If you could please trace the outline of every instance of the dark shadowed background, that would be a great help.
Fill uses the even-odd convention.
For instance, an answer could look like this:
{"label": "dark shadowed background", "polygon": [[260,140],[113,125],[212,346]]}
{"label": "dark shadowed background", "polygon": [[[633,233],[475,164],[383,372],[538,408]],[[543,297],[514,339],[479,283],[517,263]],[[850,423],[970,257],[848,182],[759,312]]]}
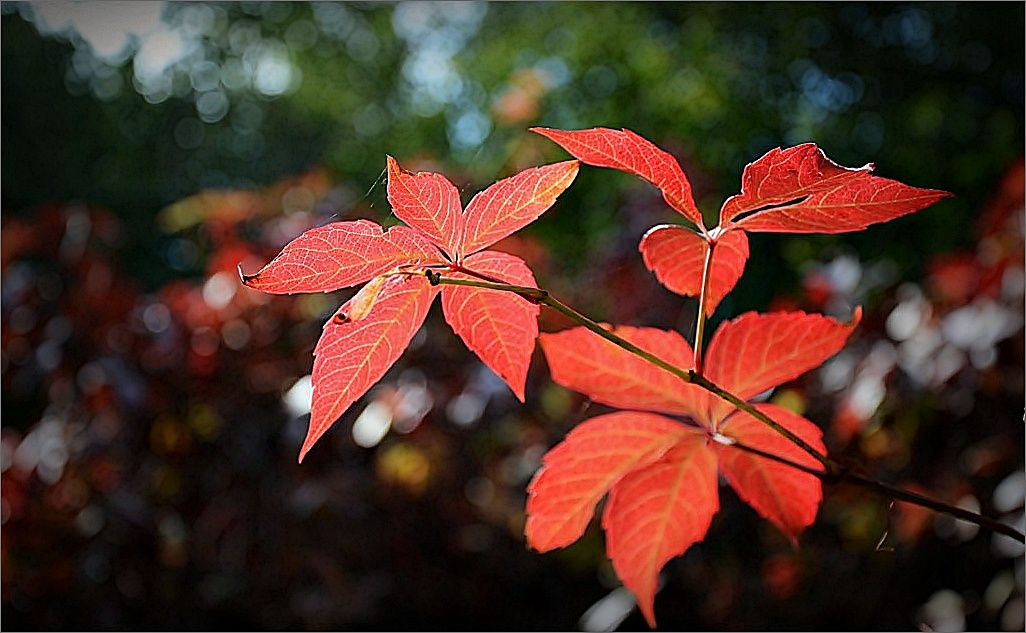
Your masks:
{"label": "dark shadowed background", "polygon": [[[236,265],[253,272],[299,232],[335,219],[391,221],[382,179],[386,153],[411,169],[441,171],[469,196],[520,169],[568,157],[528,127],[627,127],[679,158],[711,223],[724,199],[738,191],[742,168],[771,148],[812,141],[843,166],[875,163],[877,175],[956,194],[927,210],[859,233],[830,236],[755,235],[746,276],[719,308],[713,322],[751,309],[795,308],[845,316],[858,303],[867,315],[844,352],[771,396],[821,425],[833,455],[864,465],[871,474],[1023,526],[1024,7],[1022,3],[125,3],[2,2],[2,18],[2,598],[5,629],[377,629],[570,630],[645,629],[645,624],[609,567],[598,525],[567,549],[539,556],[523,544],[524,489],[546,449],[599,407],[553,384],[538,354],[522,405],[454,336],[435,308],[411,347],[378,385],[343,416],[300,466],[295,462],[309,416],[311,352],[323,322],[350,293],[272,297],[239,287]],[[708,538],[666,566],[655,612],[665,629],[1023,630],[1024,548],[1009,539],[842,484],[827,487],[819,517],[796,548],[726,489]],[[636,251],[642,233],[676,217],[650,185],[618,172],[584,166],[574,184],[540,220],[500,246],[527,259],[542,286],[597,320],[676,329],[690,338],[696,305],[659,287]],[[542,330],[566,325],[543,311]]]}

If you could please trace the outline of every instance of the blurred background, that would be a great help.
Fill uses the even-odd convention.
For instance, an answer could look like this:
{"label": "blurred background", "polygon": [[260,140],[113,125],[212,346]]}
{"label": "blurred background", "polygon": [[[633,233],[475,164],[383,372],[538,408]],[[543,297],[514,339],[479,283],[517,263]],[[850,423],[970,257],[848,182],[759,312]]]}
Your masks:
{"label": "blurred background", "polygon": [[[409,169],[441,171],[469,197],[498,178],[568,156],[528,127],[628,127],[676,155],[687,173],[709,224],[723,200],[738,191],[742,168],[770,148],[812,141],[843,166],[875,163],[877,175],[956,194],[923,212],[858,233],[832,236],[753,235],[747,274],[716,312],[715,322],[747,310],[797,308],[843,316],[864,305],[864,322],[841,354],[771,396],[823,426],[831,452],[872,474],[1023,527],[1024,489],[1024,7],[1022,3],[210,3],[2,2],[2,18],[2,602],[6,629],[342,629],[604,630],[646,628],[606,561],[599,525],[567,549],[539,556],[523,544],[525,487],[544,452],[577,423],[603,409],[549,382],[544,360],[537,354],[523,405],[453,335],[436,308],[399,363],[320,442],[300,467],[296,460],[309,417],[311,353],[323,322],[350,293],[270,297],[239,286],[235,266],[254,271],[301,231],[335,220],[365,218],[391,224],[382,175],[388,153]],[[849,486],[828,486],[818,519],[795,548],[726,488],[707,539],[666,566],[655,612],[663,629],[1023,630],[1024,572],[1021,543]],[[661,288],[642,264],[636,245],[648,227],[677,219],[650,185],[615,171],[584,167],[575,183],[539,221],[498,247],[526,258],[542,286],[597,320],[676,329],[690,338],[696,305]],[[543,311],[543,331],[567,325]]]}

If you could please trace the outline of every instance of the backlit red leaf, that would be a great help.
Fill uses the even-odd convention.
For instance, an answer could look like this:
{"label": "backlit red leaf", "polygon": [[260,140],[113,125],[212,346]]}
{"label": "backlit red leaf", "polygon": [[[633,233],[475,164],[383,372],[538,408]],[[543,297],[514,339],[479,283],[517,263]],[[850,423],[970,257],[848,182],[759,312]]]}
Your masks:
{"label": "backlit red leaf", "polygon": [[682,554],[692,545],[705,537],[713,517],[719,509],[716,452],[710,448],[704,435],[697,431],[684,436],[656,462],[630,471],[613,486],[603,515],[602,524],[606,534],[607,553],[618,576],[626,587],[635,594],[641,611],[651,628],[655,628],[654,599],[658,586],[659,571],[671,559]]}
{"label": "backlit red leaf", "polygon": [[[545,354],[553,381],[565,387],[583,393],[596,402],[616,407],[685,415],[697,417],[700,403],[705,403],[706,391],[684,381],[582,327],[578,327],[551,334],[541,334],[539,341]],[[671,364],[683,368],[691,367],[694,355],[687,342],[678,333],[651,328],[624,327],[612,329],[615,334]]]}
{"label": "backlit red leaf", "polygon": [[[376,382],[382,377],[403,352],[423,322],[437,290],[423,276],[392,276],[385,282],[368,312],[358,321],[345,321],[332,317],[326,324],[314,351],[315,358],[312,375],[313,393],[310,426],[299,456],[300,462],[316,442],[341,415]],[[348,303],[338,310],[344,315],[349,309]]]}
{"label": "backlit red leaf", "polygon": [[872,165],[856,168],[845,168],[831,161],[815,144],[808,143],[785,149],[774,149],[746,167],[742,176],[742,192],[728,199],[721,208],[720,225],[724,229],[735,226],[752,231],[804,233],[839,233],[864,229],[872,224],[888,221],[924,208],[950,195],[945,191],[918,188],[871,175]]}
{"label": "backlit red leaf", "polygon": [[408,225],[420,231],[436,244],[444,248],[451,257],[456,257],[463,229],[462,207],[458,192],[454,185],[441,174],[430,172],[412,173],[401,168],[390,155],[387,159],[388,180],[387,197],[395,215]]}
{"label": "backlit red leaf", "polygon": [[563,147],[566,151],[586,164],[617,169],[639,176],[660,189],[668,204],[698,226],[704,227],[701,214],[694,201],[691,186],[686,176],[675,158],[646,139],[627,129],[619,130],[596,128],[574,131],[567,131],[536,127],[531,130],[548,138]]}
{"label": "backlit red leaf", "polygon": [[[732,320],[723,322],[713,336],[705,357],[706,377],[714,383],[745,400],[799,376],[819,365],[842,348],[861,318],[860,307],[850,323],[842,323],[825,316],[799,312],[745,313]],[[729,403],[716,399],[713,405],[713,424],[734,408]]]}
{"label": "backlit red leaf", "polygon": [[543,465],[528,486],[527,515],[525,530],[528,545],[538,551],[544,552],[571,544],[583,534],[593,515],[596,504],[617,480],[631,470],[654,462],[683,437],[696,433],[693,429],[665,417],[641,412],[619,412],[592,418],[574,427],[565,438],[543,457]]}
{"label": "backlit red leaf", "polygon": [[[792,542],[796,544],[798,535],[814,522],[822,496],[822,481],[816,476],[776,461],[730,446],[713,443],[719,456],[720,470],[742,500],[749,504],[763,517],[777,525]],[[745,445],[814,469],[822,470],[821,464],[801,448],[757,419],[742,411],[737,411],[720,426],[721,433]],[[809,420],[791,411],[769,403],[754,406],[825,455],[826,449],[822,439],[822,431]]]}
{"label": "backlit red leaf", "polygon": [[[538,333],[537,321],[539,306],[511,292],[474,287],[447,285],[442,289],[442,305],[446,320],[465,343],[481,360],[507,383],[519,399],[523,402],[526,378]],[[535,280],[529,268],[518,256],[492,251],[483,251],[465,258],[463,265],[467,268],[513,285],[535,287]],[[446,273],[447,277],[472,278],[458,273]]]}
{"label": "backlit red leaf", "polygon": [[464,227],[463,243],[459,255],[470,254],[487,247],[534,221],[553,204],[555,200],[573,181],[578,171],[579,161],[567,161],[528,169],[511,177],[498,181],[476,195],[469,203],[463,215]]}
{"label": "backlit red leaf", "polygon": [[376,223],[366,220],[335,222],[309,230],[287,244],[278,256],[254,275],[241,275],[246,286],[269,293],[328,292],[362,283],[402,262],[436,258],[426,241],[407,227],[392,227],[386,232]]}
{"label": "backlit red leaf", "polygon": [[[649,230],[642,239],[639,247],[646,265],[663,285],[672,291],[685,296],[700,296],[706,255],[708,251],[708,242],[699,234],[685,227],[673,225],[660,225]],[[711,263],[709,287],[706,299],[705,312],[707,316],[712,314],[724,296],[731,291],[743,273],[749,253],[747,237],[743,231],[728,231],[717,239]]]}

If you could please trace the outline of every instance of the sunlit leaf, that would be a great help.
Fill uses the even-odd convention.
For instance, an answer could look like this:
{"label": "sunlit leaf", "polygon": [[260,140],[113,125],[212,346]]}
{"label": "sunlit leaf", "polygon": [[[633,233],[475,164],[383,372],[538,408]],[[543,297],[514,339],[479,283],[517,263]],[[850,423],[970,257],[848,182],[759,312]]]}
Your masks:
{"label": "sunlit leaf", "polygon": [[[681,295],[697,297],[701,295],[705,261],[709,247],[707,240],[697,233],[685,227],[674,225],[662,225],[651,228],[643,237],[639,247],[646,265],[666,288]],[[730,231],[720,236],[716,243],[710,264],[709,285],[705,306],[706,316],[711,315],[724,297],[733,289],[743,272],[749,254],[747,237],[743,231]]]}
{"label": "sunlit leaf", "polygon": [[950,195],[944,191],[912,187],[899,182],[870,175],[872,164],[857,168],[841,167],[829,159],[815,144],[807,143],[786,149],[774,149],[746,167],[742,176],[742,192],[728,199],[721,208],[720,227],[725,229],[735,226],[751,231],[806,233],[838,233],[861,230],[875,223],[885,222],[922,209]]}
{"label": "sunlit leaf", "polygon": [[469,203],[463,215],[463,221],[465,226],[462,246],[458,249],[460,255],[470,254],[487,247],[529,224],[550,208],[554,201],[573,181],[578,171],[579,164],[576,160],[558,163],[527,169],[511,177],[498,181],[476,195]]}
{"label": "sunlit leaf", "polygon": [[668,204],[698,226],[703,227],[702,216],[694,201],[690,183],[676,159],[644,138],[627,129],[617,130],[602,128],[568,131],[537,127],[530,130],[547,137],[555,142],[576,158],[589,165],[613,168],[639,176],[660,189]]}
{"label": "sunlit leaf", "polygon": [[[749,312],[721,324],[713,336],[705,357],[705,374],[708,379],[742,399],[749,399],[771,388],[793,379],[818,366],[842,348],[861,318],[860,307],[850,323],[842,323],[826,316],[796,312],[777,312],[766,314]],[[713,423],[733,409],[732,405],[717,399],[714,404]]]}
{"label": "sunlit leaf", "polygon": [[526,537],[530,547],[542,552],[569,545],[583,534],[593,515],[596,505],[618,479],[629,471],[657,460],[684,436],[695,433],[693,429],[662,416],[638,412],[620,412],[592,418],[578,425],[568,433],[564,439],[545,455],[542,467],[528,486]]}
{"label": "sunlit leaf", "polygon": [[[512,292],[447,284],[442,291],[442,302],[445,318],[455,332],[478,357],[507,383],[518,398],[523,402],[526,378],[538,333],[537,318],[540,310],[538,305]],[[464,259],[464,267],[494,279],[518,286],[535,287],[534,277],[527,265],[518,257],[494,251],[482,251]],[[470,279],[474,278],[460,273],[447,273],[448,277]]]}
{"label": "sunlit leaf", "polygon": [[[424,276],[396,276],[389,279],[381,289],[370,311],[359,321],[348,321],[332,317],[326,324],[314,351],[315,357],[312,376],[313,390],[311,418],[308,432],[300,452],[300,461],[345,410],[381,378],[400,356],[425,319],[430,304],[437,291]],[[343,314],[350,308],[345,305],[338,311]]]}
{"label": "sunlit leaf", "polygon": [[602,525],[606,533],[607,553],[619,578],[637,597],[640,610],[651,627],[655,629],[654,599],[658,586],[659,572],[667,561],[685,552],[690,546],[704,538],[714,516],[719,509],[716,454],[703,434],[694,432],[684,436],[656,462],[629,471],[613,486],[602,519]]}
{"label": "sunlit leaf", "polygon": [[394,214],[411,227],[421,232],[433,242],[445,249],[450,257],[456,257],[463,232],[462,207],[458,191],[452,183],[441,174],[430,172],[413,173],[401,168],[390,155],[387,159],[388,180],[387,197]]}
{"label": "sunlit leaf", "polygon": [[255,274],[242,276],[243,282],[249,287],[269,293],[329,292],[365,282],[403,262],[438,258],[427,242],[409,228],[398,226],[385,231],[376,223],[366,220],[335,222],[309,230],[287,244],[278,256]]}
{"label": "sunlit leaf", "polygon": [[[605,339],[585,328],[579,327],[555,333],[544,333],[538,338],[546,357],[552,378],[558,384],[585,394],[596,402],[617,407],[700,417],[700,404],[705,402],[706,392]],[[637,328],[623,326],[610,331],[676,367],[689,368],[693,360],[692,349],[678,333],[651,328]]]}
{"label": "sunlit leaf", "polygon": [[[714,443],[718,454],[721,472],[743,501],[749,504],[762,516],[778,526],[793,543],[804,529],[814,522],[822,496],[822,481],[816,476],[780,462],[730,446]],[[760,450],[812,469],[822,471],[822,465],[804,450],[765,424],[744,411],[737,411],[721,425],[720,432],[746,446]],[[821,430],[809,420],[782,407],[767,403],[754,405],[758,409],[799,437],[822,454],[826,453]]]}

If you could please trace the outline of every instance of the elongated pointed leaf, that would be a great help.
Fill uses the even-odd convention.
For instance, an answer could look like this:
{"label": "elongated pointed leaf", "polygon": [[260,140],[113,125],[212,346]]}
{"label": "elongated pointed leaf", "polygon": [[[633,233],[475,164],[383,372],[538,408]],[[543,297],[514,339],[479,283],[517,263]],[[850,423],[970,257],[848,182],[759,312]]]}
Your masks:
{"label": "elongated pointed leaf", "polygon": [[872,164],[857,168],[841,167],[829,159],[815,144],[807,143],[792,148],[772,150],[746,167],[742,176],[742,193],[729,198],[722,206],[720,224],[722,228],[737,226],[749,231],[804,233],[838,233],[861,230],[873,224],[888,221],[924,208],[952,194],[942,191],[912,187],[899,182],[870,175]]}
{"label": "elongated pointed leaf", "polygon": [[[674,225],[662,225],[651,228],[642,238],[639,247],[646,265],[663,285],[672,291],[682,295],[698,297],[701,293],[705,260],[709,246],[705,238],[688,228]],[[710,265],[709,289],[704,310],[707,316],[712,315],[719,303],[733,288],[742,274],[749,254],[747,235],[742,231],[727,231],[717,239]]]}
{"label": "elongated pointed leaf", "polygon": [[[615,407],[693,416],[696,420],[704,417],[701,405],[707,401],[705,391],[646,361],[581,326],[551,334],[541,334],[539,340],[547,360],[552,378],[558,384],[586,395],[595,401]],[[687,342],[678,333],[651,328],[624,327],[612,329],[615,334],[669,363],[686,370],[692,366],[693,354]]]}
{"label": "elongated pointed leaf", "polygon": [[[445,318],[455,332],[478,357],[507,383],[519,400],[524,401],[524,391],[528,370],[538,334],[537,318],[540,310],[538,305],[510,292],[473,287],[447,285],[442,288],[442,304]],[[513,255],[492,251],[483,251],[465,258],[464,267],[513,285],[536,287],[534,276],[523,260]],[[474,279],[463,274],[446,273],[446,276]]]}
{"label": "elongated pointed leaf", "polygon": [[528,545],[539,552],[544,552],[571,544],[583,535],[593,515],[596,505],[618,479],[632,470],[654,462],[683,437],[696,433],[693,429],[665,417],[641,412],[619,412],[592,418],[574,427],[565,438],[543,457],[543,465],[528,486],[527,515],[525,530]]}
{"label": "elongated pointed leaf", "polygon": [[666,563],[703,539],[719,507],[716,452],[708,446],[706,437],[698,433],[692,433],[683,437],[656,462],[633,470],[621,478],[612,488],[602,521],[606,534],[606,549],[617,575],[626,587],[635,594],[641,611],[650,627],[655,628],[654,600],[658,585],[659,572]]}
{"label": "elongated pointed leaf", "polygon": [[328,292],[362,283],[404,262],[438,258],[426,241],[407,227],[392,227],[386,232],[376,223],[366,220],[333,223],[308,230],[287,244],[275,259],[253,275],[242,275],[243,283],[252,288],[270,293],[287,294],[303,292]]}
{"label": "elongated pointed leaf", "polygon": [[[749,504],[762,516],[778,526],[795,545],[799,534],[815,520],[822,497],[821,480],[816,476],[768,458],[750,453],[736,447],[713,443],[718,454],[721,471],[742,500]],[[823,470],[818,461],[786,438],[744,411],[736,411],[720,428],[721,433],[747,446],[763,451],[816,470]],[[769,403],[754,406],[825,455],[826,448],[822,440],[822,431],[809,420],[791,411]]]}
{"label": "elongated pointed leaf", "polygon": [[596,128],[574,131],[567,131],[537,127],[530,130],[548,138],[563,147],[566,151],[586,164],[617,169],[640,177],[660,189],[667,204],[700,227],[704,227],[701,214],[694,201],[690,183],[675,158],[646,139],[627,129],[618,131],[606,128]]}
{"label": "elongated pointed leaf", "polygon": [[511,177],[498,181],[476,195],[467,206],[463,216],[465,226],[462,246],[459,250],[461,255],[470,254],[487,247],[529,224],[551,207],[555,200],[573,181],[578,171],[579,161],[566,161],[558,163],[527,169]]}
{"label": "elongated pointed leaf", "polygon": [[444,248],[451,257],[456,258],[463,230],[462,207],[457,188],[441,174],[429,172],[413,173],[402,169],[390,155],[387,159],[388,180],[387,197],[394,213],[400,220],[421,232],[436,244]]}
{"label": "elongated pointed leaf", "polygon": [[847,339],[862,318],[859,307],[850,323],[843,323],[826,316],[801,312],[745,313],[732,320],[723,322],[714,335],[706,353],[706,375],[711,381],[746,400],[771,388],[793,379],[818,366],[843,347]]}
{"label": "elongated pointed leaf", "polygon": [[[346,410],[386,373],[403,352],[423,322],[437,290],[423,276],[395,276],[386,281],[369,310],[359,321],[345,321],[332,317],[326,324],[314,351],[315,358],[312,375],[313,393],[310,426],[299,456],[300,461],[324,433]],[[345,314],[349,306],[343,306],[339,312]]]}

